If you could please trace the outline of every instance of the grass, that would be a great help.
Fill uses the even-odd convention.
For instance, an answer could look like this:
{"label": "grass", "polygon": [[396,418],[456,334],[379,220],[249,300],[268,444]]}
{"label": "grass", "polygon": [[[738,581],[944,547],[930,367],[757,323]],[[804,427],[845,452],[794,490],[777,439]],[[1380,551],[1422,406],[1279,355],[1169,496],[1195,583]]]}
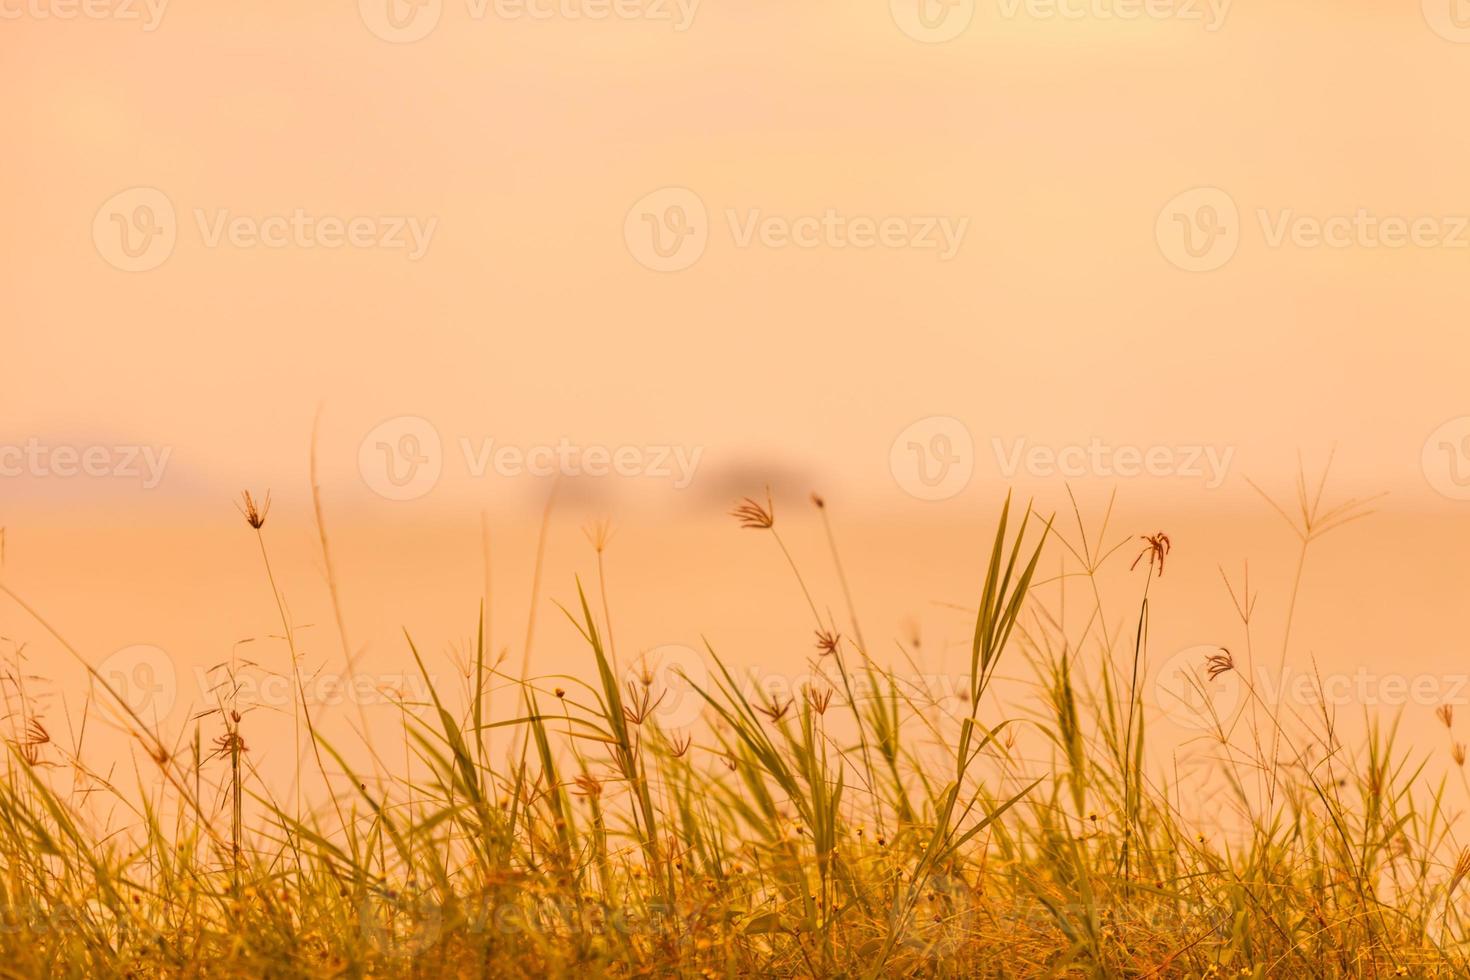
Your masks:
{"label": "grass", "polygon": [[[838,572],[845,616],[823,615],[768,501],[744,500],[735,513],[746,532],[767,536],[811,611],[815,636],[798,637],[821,680],[784,699],[753,692],[712,648],[708,680],[691,678],[704,718],[689,730],[662,727],[664,689],[653,671],[617,662],[602,571],[608,528],[592,530],[599,580],[562,609],[586,650],[587,680],[508,673],[488,649],[483,611],[464,690],[437,690],[427,658],[406,635],[402,652],[421,674],[429,697],[399,706],[404,763],[396,772],[373,750],[373,772],[357,772],[316,723],[301,687],[301,655],[289,642],[293,737],[334,794],[314,807],[273,797],[250,762],[248,712],[225,664],[215,707],[194,719],[179,749],[88,666],[98,691],[151,762],[131,788],[85,763],[86,719],[68,746],[53,738],[17,664],[4,691],[13,731],[0,793],[0,971],[8,976],[381,975],[1312,977],[1469,976],[1462,886],[1470,874],[1470,851],[1457,852],[1444,786],[1376,720],[1360,748],[1341,745],[1333,713],[1289,713],[1255,688],[1249,668],[1258,645],[1248,578],[1226,582],[1242,623],[1241,660],[1222,648],[1191,666],[1200,685],[1233,674],[1244,701],[1203,721],[1231,830],[1191,822],[1172,774],[1154,758],[1145,696],[1151,585],[1163,571],[1168,539],[1145,538],[1120,615],[1106,614],[1100,570],[1136,556],[1077,519],[1073,534],[1006,501],[987,551],[978,555],[973,634],[960,696],[942,704],[915,681],[914,651],[900,644],[901,668],[885,667],[863,639],[823,500],[814,497]],[[1313,540],[1364,513],[1359,502],[1327,510],[1303,481],[1297,516],[1276,507],[1303,539],[1292,604]],[[294,632],[262,531],[269,507],[245,501],[286,637]],[[992,690],[1000,666],[1033,668],[1036,696],[1019,705]],[[1083,585],[1083,626],[1042,601],[1038,591],[1070,581]],[[3,582],[0,590],[65,646],[63,637]],[[514,689],[517,711],[494,716],[489,693]],[[1043,555],[1058,555],[1063,578],[1039,581]],[[340,606],[334,606],[345,657],[352,659]],[[99,796],[125,816],[99,821]]]}

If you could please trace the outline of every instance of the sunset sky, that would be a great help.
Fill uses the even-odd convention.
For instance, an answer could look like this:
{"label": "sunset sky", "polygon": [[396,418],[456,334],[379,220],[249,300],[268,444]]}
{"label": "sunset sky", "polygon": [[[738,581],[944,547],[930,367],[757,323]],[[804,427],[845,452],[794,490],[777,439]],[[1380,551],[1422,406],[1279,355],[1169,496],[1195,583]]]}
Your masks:
{"label": "sunset sky", "polygon": [[[1314,474],[1333,451],[1336,496],[1386,493],[1374,518],[1328,542],[1302,652],[1356,665],[1403,643],[1432,666],[1464,660],[1458,625],[1470,509],[1470,334],[1464,322],[1470,253],[1470,133],[1463,124],[1470,37],[1444,4],[1119,2],[774,2],[433,2],[98,5],[107,16],[61,17],[66,0],[2,2],[6,216],[0,260],[7,301],[0,444],[29,453],[0,479],[6,582],[35,597],[91,652],[155,643],[186,664],[217,663],[235,640],[280,630],[233,499],[243,487],[273,490],[282,563],[305,620],[329,623],[310,512],[308,464],[313,421],[320,409],[319,475],[361,641],[385,662],[400,656],[398,627],[417,624],[440,650],[468,635],[483,585],[480,512],[490,514],[507,647],[520,654],[536,525],[552,481],[535,471],[562,447],[595,475],[565,478],[546,586],[562,602],[589,554],[579,526],[592,513],[618,519],[629,648],[726,634],[749,662],[775,658],[772,637],[807,630],[779,557],[737,533],[724,510],[770,483],[814,564],[828,559],[801,500],[820,488],[845,523],[856,581],[888,638],[916,611],[962,642],[965,618],[935,604],[970,602],[988,526],[1008,484],[1065,513],[1069,483],[1098,515],[1118,490],[1120,538],[1168,528],[1180,543],[1178,608],[1206,617],[1165,629],[1161,644],[1180,649],[1230,629],[1219,570],[1251,559],[1279,618],[1297,543],[1246,480],[1289,500],[1302,455]],[[55,448],[102,449],[91,477]],[[569,640],[550,603],[541,612],[548,645]],[[9,610],[1,633],[46,642]]]}
{"label": "sunset sky", "polygon": [[[1470,342],[1459,318],[1470,229],[1442,247],[1271,245],[1282,217],[1439,218],[1470,215],[1463,187],[1470,137],[1455,125],[1470,49],[1436,35],[1419,11],[1356,3],[1232,8],[1215,31],[1182,2],[1174,19],[1069,19],[996,1],[949,43],[915,42],[885,4],[700,4],[686,30],[654,20],[507,17],[448,2],[433,33],[408,45],[379,40],[352,5],[167,6],[154,31],[134,22],[18,18],[1,72],[10,90],[7,207],[15,231],[0,246],[11,298],[4,427],[8,440],[171,445],[174,488],[215,495],[246,480],[283,482],[298,474],[315,406],[326,404],[323,471],[351,481],[359,439],[385,418],[427,417],[449,441],[703,446],[709,470],[770,461],[869,489],[885,486],[890,442],[920,417],[960,417],[981,445],[981,471],[996,475],[991,437],[1062,447],[1098,437],[1115,444],[1228,445],[1253,473],[1290,471],[1295,451],[1340,446],[1339,471],[1412,499],[1426,495],[1419,450],[1441,422],[1469,413],[1461,380]],[[737,237],[753,214],[791,220],[832,210],[845,220],[942,217],[968,224],[953,258],[925,248],[770,247]],[[690,268],[670,274],[645,269],[624,239],[625,218],[638,200],[665,187],[690,188],[708,208],[708,248]],[[433,226],[421,257],[404,248],[209,244],[221,216],[259,222],[300,212],[315,220],[369,218],[387,238],[395,218]],[[1194,187],[1222,188],[1239,208],[1238,251],[1221,269],[1186,273],[1165,256],[1155,229],[1166,203]],[[160,190],[176,210],[176,244],[157,269],[122,273],[98,253],[93,220],[113,195],[138,187]],[[1323,17],[1335,18],[1331,43],[1313,43]]]}

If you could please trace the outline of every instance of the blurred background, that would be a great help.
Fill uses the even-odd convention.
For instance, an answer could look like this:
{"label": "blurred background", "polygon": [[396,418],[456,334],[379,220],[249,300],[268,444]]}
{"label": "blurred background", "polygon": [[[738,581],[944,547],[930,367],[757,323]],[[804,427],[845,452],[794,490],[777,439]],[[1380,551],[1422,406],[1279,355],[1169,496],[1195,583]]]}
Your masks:
{"label": "blurred background", "polygon": [[[271,0],[233,8],[140,0],[12,0],[3,7],[7,232],[0,241],[7,309],[0,407],[0,579],[176,733],[210,700],[212,666],[290,663],[258,541],[234,505],[241,490],[273,494],[263,534],[303,661],[312,674],[344,671],[344,643],[374,690],[412,685],[404,629],[451,682],[487,599],[491,651],[538,674],[589,672],[588,653],[558,607],[599,579],[589,522],[612,522],[603,569],[620,660],[710,643],[741,666],[783,678],[814,653],[812,615],[779,548],[727,515],[739,497],[772,494],[778,525],[824,615],[853,631],[813,491],[822,493],[871,655],[950,677],[968,660],[968,617],[1005,492],[1059,517],[1042,598],[1075,603],[1070,642],[1096,651],[1074,552],[1104,542],[1107,634],[1133,633],[1146,577],[1140,535],[1169,534],[1168,570],[1151,585],[1150,670],[1195,647],[1257,648],[1263,668],[1369,679],[1339,707],[1358,724],[1369,709],[1427,728],[1438,703],[1470,704],[1462,615],[1470,525],[1470,337],[1463,324],[1470,244],[1469,141],[1460,104],[1470,70],[1470,11],[1456,0],[1238,5],[1220,0],[874,0],[864,3],[685,0],[364,0],[311,8]],[[32,615],[0,603],[0,650],[51,686],[52,729],[75,727],[86,677]],[[1350,500],[1371,513],[1301,548],[1298,479],[1310,504],[1329,469],[1318,515]],[[312,459],[344,615],[337,627],[312,497]],[[1248,638],[1226,582],[1242,592],[1246,572],[1259,599]],[[1381,690],[1385,674],[1423,685],[1400,697]],[[1149,689],[1158,701],[1190,693],[1164,678]],[[531,582],[543,526],[545,557],[534,603]]]}

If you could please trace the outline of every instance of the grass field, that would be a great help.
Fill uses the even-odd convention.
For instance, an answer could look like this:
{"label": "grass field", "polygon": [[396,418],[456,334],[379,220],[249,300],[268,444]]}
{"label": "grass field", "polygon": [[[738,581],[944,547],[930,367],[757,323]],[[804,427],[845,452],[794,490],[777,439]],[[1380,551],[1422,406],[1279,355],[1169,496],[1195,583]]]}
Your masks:
{"label": "grass field", "polygon": [[[129,778],[90,769],[85,737],[63,745],[28,696],[21,669],[8,676],[8,761],[0,793],[0,973],[17,976],[630,975],[1265,977],[1470,975],[1463,914],[1470,853],[1457,847],[1444,774],[1464,760],[1450,708],[1440,713],[1453,753],[1396,744],[1390,716],[1359,745],[1340,744],[1334,713],[1285,711],[1252,686],[1248,665],[1287,647],[1284,638],[1255,636],[1248,582],[1227,582],[1240,616],[1240,646],[1202,654],[1193,668],[1202,686],[1232,673],[1242,680],[1243,702],[1203,723],[1223,789],[1207,807],[1229,816],[1229,831],[1192,822],[1171,776],[1155,763],[1142,683],[1153,582],[1166,573],[1168,537],[1087,529],[1005,502],[988,553],[977,554],[970,659],[959,696],[942,704],[917,684],[904,644],[867,644],[850,600],[812,596],[768,498],[739,503],[730,532],[760,537],[813,614],[812,631],[789,642],[821,680],[781,698],[751,691],[711,648],[700,722],[676,729],[659,724],[668,691],[649,665],[616,653],[601,566],[605,529],[592,529],[599,580],[565,584],[566,615],[586,645],[582,677],[537,677],[478,637],[464,690],[435,689],[431,654],[404,637],[402,650],[432,692],[423,703],[402,703],[394,767],[379,756],[358,772],[300,698],[290,712],[303,757],[335,794],[314,801],[273,797],[251,762],[252,715],[226,683],[180,744],[147,723],[93,670],[98,701],[111,701],[152,766]],[[1283,508],[1303,547],[1364,513],[1362,503],[1324,511],[1304,484],[1296,508]],[[299,691],[303,666],[269,561],[269,502],[245,498],[242,532],[256,535],[293,658],[286,668]],[[1034,595],[1052,558],[1064,562],[1086,609],[1080,632]],[[992,684],[1000,667],[1035,674],[1034,695],[997,709]],[[1105,596],[1097,582],[1104,565],[1133,562],[1131,596]],[[491,713],[489,693],[514,690],[518,711]],[[52,627],[5,583],[6,597],[44,629]]]}

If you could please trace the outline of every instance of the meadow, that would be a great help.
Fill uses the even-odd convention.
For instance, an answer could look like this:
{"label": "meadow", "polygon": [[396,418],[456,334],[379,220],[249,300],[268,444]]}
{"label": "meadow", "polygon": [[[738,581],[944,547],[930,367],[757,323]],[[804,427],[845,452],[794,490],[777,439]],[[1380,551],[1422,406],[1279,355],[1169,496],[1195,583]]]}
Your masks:
{"label": "meadow", "polygon": [[[1193,800],[1156,756],[1144,683],[1153,586],[1168,574],[1170,536],[1087,526],[1078,512],[1044,516],[1009,498],[998,509],[988,550],[976,555],[968,670],[944,698],[925,685],[912,643],[865,640],[823,499],[800,518],[821,520],[842,595],[818,597],[780,531],[794,516],[762,494],[734,506],[730,533],[761,536],[813,621],[783,652],[809,679],[783,694],[751,688],[711,645],[708,672],[682,686],[699,704],[694,724],[667,726],[668,675],[617,645],[603,567],[607,525],[587,529],[597,578],[548,586],[586,655],[582,674],[538,676],[518,650],[487,644],[484,610],[464,610],[474,638],[457,689],[436,681],[438,657],[403,635],[402,658],[424,681],[365,756],[323,732],[306,691],[310,673],[270,560],[270,499],[243,496],[241,532],[258,538],[263,577],[278,605],[293,700],[286,713],[299,758],[331,793],[279,795],[268,788],[251,751],[260,724],[229,663],[221,666],[214,702],[177,737],[152,723],[16,589],[0,578],[8,610],[49,633],[93,676],[93,700],[64,738],[31,694],[38,666],[14,658],[4,679],[9,733],[0,807],[0,969],[6,976],[527,976],[1444,977],[1468,975],[1465,902],[1470,850],[1458,848],[1447,782],[1464,760],[1452,706],[1439,711],[1451,751],[1397,741],[1393,713],[1365,715],[1366,738],[1343,745],[1336,709],[1296,710],[1254,684],[1256,661],[1285,657],[1289,638],[1259,635],[1249,581],[1224,581],[1240,620],[1241,644],[1203,651],[1188,664],[1217,795]],[[1364,500],[1328,507],[1304,479],[1280,514],[1300,540],[1300,554],[1368,512]],[[149,762],[134,774],[90,766],[88,740],[129,738]],[[1072,585],[1065,611],[1037,597],[1055,565]],[[1026,696],[994,693],[1001,668],[1029,676]],[[1220,678],[1234,678],[1242,697],[1219,712],[1209,692]],[[1126,566],[1129,595],[1105,595],[1100,571]],[[320,538],[329,589],[337,591],[326,530]],[[509,692],[516,710],[490,710],[491,695]]]}

